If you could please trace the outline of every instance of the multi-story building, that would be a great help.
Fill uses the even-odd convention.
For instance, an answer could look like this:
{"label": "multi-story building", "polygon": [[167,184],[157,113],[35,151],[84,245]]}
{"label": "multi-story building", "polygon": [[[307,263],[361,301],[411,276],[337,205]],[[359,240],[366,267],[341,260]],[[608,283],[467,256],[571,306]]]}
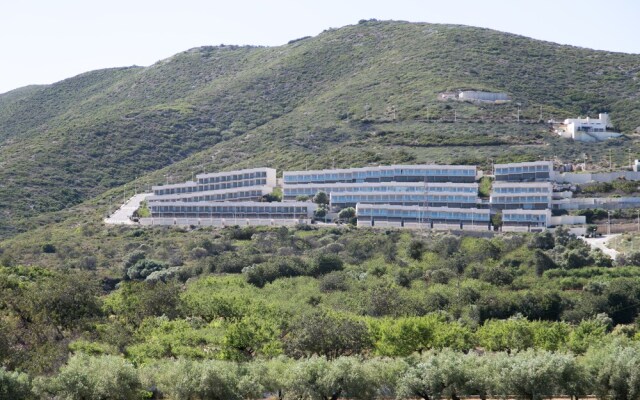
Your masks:
{"label": "multi-story building", "polygon": [[550,161],[539,161],[535,162],[514,163],[506,164],[494,164],[494,174],[496,182],[503,181],[515,182],[532,181],[548,181],[552,179],[553,169],[553,163]]}
{"label": "multi-story building", "polygon": [[195,204],[180,202],[163,202],[153,203],[149,205],[153,218],[187,218],[241,220],[246,219],[287,219],[296,220],[309,219],[313,217],[313,213],[317,207],[314,203],[308,202],[252,202],[248,201],[236,202],[211,202],[203,201]]}
{"label": "multi-story building", "polygon": [[197,182],[189,181],[184,183],[155,186],[152,187],[154,196],[160,196],[195,193],[206,192],[252,187],[270,187],[272,188],[276,186],[276,170],[271,168],[255,168],[235,171],[197,174],[196,176]]}
{"label": "multi-story building", "polygon": [[258,168],[235,171],[199,174],[196,181],[188,181],[184,183],[152,186],[153,194],[147,197],[147,203],[166,202],[191,202],[214,201],[259,201],[263,196],[271,193],[276,185],[276,170],[269,168]]}
{"label": "multi-story building", "polygon": [[283,190],[283,196],[284,200],[293,200],[300,196],[312,197],[319,192],[324,192],[331,195],[351,193],[361,195],[373,195],[396,194],[419,195],[429,194],[440,195],[446,194],[455,195],[459,195],[471,197],[477,197],[478,189],[478,183],[436,183],[414,182],[366,182],[364,183],[316,183],[293,185],[284,185]]}
{"label": "multi-story building", "polygon": [[380,193],[344,192],[332,192],[330,196],[330,203],[332,208],[336,209],[340,209],[348,207],[355,207],[358,203],[369,204],[412,205],[417,205],[435,207],[474,208],[478,206],[479,202],[477,191],[469,193],[461,192],[436,192],[425,191],[421,192],[388,192]]}
{"label": "multi-story building", "polygon": [[490,209],[438,207],[408,206],[383,204],[366,204],[358,203],[356,207],[358,226],[387,226],[410,227],[434,227],[434,225],[444,225],[461,229],[477,226],[481,229],[486,230],[490,221]]}
{"label": "multi-story building", "polygon": [[544,230],[549,226],[551,219],[551,209],[537,210],[524,210],[520,209],[506,210],[506,209],[502,211],[502,222],[504,231],[539,231]]}
{"label": "multi-story building", "polygon": [[440,182],[473,183],[476,179],[476,166],[450,165],[428,165],[397,165],[357,168],[302,171],[285,171],[282,175],[285,189],[291,185],[319,183],[339,183],[392,182]]}
{"label": "multi-story building", "polygon": [[493,210],[515,209],[534,210],[549,209],[551,206],[553,187],[552,182],[494,182],[490,196],[490,205]]}

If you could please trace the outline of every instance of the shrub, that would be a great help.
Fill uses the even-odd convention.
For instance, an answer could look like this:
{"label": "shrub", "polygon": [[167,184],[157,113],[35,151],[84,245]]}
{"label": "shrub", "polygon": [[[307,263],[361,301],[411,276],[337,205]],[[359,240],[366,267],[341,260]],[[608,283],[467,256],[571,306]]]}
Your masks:
{"label": "shrub", "polygon": [[143,391],[136,370],[132,364],[120,357],[107,355],[106,356],[92,357],[82,354],[78,354],[71,357],[66,365],[61,368],[59,374],[50,380],[45,390],[65,399],[76,400],[94,399],[99,400],[131,400],[141,398]]}
{"label": "shrub", "polygon": [[320,276],[335,271],[339,271],[343,269],[343,262],[339,255],[322,253],[316,257],[309,271],[310,275],[315,276]]}
{"label": "shrub", "polygon": [[235,363],[212,360],[202,361],[179,360],[162,363],[149,370],[153,382],[161,393],[171,399],[216,400],[241,400],[244,396],[238,389],[241,376],[239,369]]}
{"label": "shrub", "polygon": [[31,384],[28,374],[23,373],[7,371],[5,367],[0,367],[0,399],[29,399],[34,397],[31,392]]}
{"label": "shrub", "polygon": [[49,254],[56,253],[56,248],[53,244],[47,243],[42,246],[42,252],[45,253]]}

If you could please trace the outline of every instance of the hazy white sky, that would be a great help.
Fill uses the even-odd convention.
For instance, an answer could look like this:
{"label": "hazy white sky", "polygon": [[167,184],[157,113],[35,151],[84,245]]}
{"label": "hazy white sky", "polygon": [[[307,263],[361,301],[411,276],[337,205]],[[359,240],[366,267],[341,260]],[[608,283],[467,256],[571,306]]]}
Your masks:
{"label": "hazy white sky", "polygon": [[486,27],[560,43],[605,50],[640,53],[640,0],[553,0],[338,0],[209,0],[0,0],[0,93],[25,85],[50,83],[94,69],[134,65],[148,65],[179,52],[196,46],[228,44],[281,45],[292,39],[317,34],[330,27],[335,28],[370,18],[402,20],[417,22],[452,23]]}

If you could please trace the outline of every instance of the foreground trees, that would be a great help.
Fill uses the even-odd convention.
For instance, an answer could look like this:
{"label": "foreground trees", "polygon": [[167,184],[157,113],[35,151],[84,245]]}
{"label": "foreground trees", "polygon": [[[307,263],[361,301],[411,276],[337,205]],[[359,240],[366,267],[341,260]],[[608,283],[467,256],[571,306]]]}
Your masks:
{"label": "foreground trees", "polygon": [[281,357],[244,363],[216,360],[161,360],[136,367],[120,357],[75,355],[53,377],[32,379],[27,375],[0,369],[0,398],[118,399],[126,400],[142,398],[238,400],[263,398],[320,400],[393,398],[434,400],[439,399],[457,400],[470,396],[501,398],[516,398],[536,400],[560,396],[579,398],[589,395],[611,399],[629,400],[640,398],[640,344],[617,340],[598,348],[592,348],[585,356],[577,357],[572,354],[531,349],[522,352],[464,353],[448,349],[414,354],[405,358],[364,358],[357,356],[342,356],[332,359],[314,356],[297,360]]}

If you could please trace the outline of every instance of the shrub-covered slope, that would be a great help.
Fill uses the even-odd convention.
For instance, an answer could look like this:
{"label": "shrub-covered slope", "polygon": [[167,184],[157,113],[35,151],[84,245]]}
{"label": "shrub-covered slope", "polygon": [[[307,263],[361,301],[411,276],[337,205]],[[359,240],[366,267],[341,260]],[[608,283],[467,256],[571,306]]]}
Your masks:
{"label": "shrub-covered slope", "polygon": [[[486,163],[488,158],[533,159],[543,156],[577,157],[585,152],[596,155],[609,149],[604,146],[576,145],[554,138],[543,123],[515,123],[516,104],[520,104],[522,121],[537,122],[541,113],[544,119],[608,111],[619,128],[628,133],[640,125],[639,92],[640,56],[574,48],[479,28],[419,23],[367,21],[273,48],[224,46],[195,48],[145,68],[135,67],[93,71],[52,85],[28,87],[0,95],[0,237],[33,227],[39,214],[66,208],[151,172],[146,183],[162,181],[167,173],[177,180],[204,169],[267,165],[283,168],[377,163],[433,161]],[[476,89],[508,92],[515,101],[509,105],[487,105],[437,101],[437,93],[456,89]],[[607,144],[611,146],[634,147],[633,137]]]}

